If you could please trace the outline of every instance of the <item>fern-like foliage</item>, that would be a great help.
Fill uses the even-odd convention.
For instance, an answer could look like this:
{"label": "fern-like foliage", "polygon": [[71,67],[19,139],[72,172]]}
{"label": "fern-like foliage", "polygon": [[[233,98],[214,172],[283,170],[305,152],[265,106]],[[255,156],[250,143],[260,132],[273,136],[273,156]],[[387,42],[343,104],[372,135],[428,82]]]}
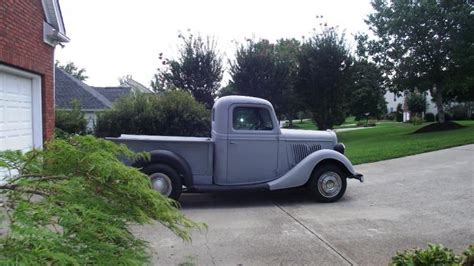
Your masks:
{"label": "fern-like foliage", "polygon": [[168,228],[185,241],[190,241],[190,230],[203,228],[205,225],[194,222],[185,217],[177,208],[177,203],[162,196],[151,188],[149,179],[137,169],[125,166],[118,158],[132,160],[149,155],[133,153],[124,146],[90,136],[75,136],[65,140],[57,139],[46,144],[43,150],[35,150],[25,153],[18,151],[8,151],[0,152],[0,167],[10,175],[0,183],[0,198],[3,202],[3,217],[2,228],[3,234],[0,239],[0,262],[7,264],[36,265],[67,264],[76,265],[97,264],[101,265],[134,264],[142,264],[148,262],[147,243],[135,237],[129,230],[129,224],[143,224],[157,221]]}

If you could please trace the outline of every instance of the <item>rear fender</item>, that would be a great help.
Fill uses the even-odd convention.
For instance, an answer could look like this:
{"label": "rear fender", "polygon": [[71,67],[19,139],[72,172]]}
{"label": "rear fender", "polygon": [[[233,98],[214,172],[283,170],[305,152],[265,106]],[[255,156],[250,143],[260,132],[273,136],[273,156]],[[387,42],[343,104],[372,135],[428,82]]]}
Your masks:
{"label": "rear fender", "polygon": [[189,188],[193,187],[193,177],[192,173],[191,168],[188,163],[183,157],[176,153],[170,151],[164,150],[155,150],[150,152],[150,159],[140,159],[131,165],[138,168],[143,168],[151,164],[163,164],[167,165],[171,167],[178,172],[178,173],[183,179],[183,184]]}
{"label": "rear fender", "polygon": [[312,153],[305,158],[285,174],[279,178],[268,183],[270,190],[274,190],[297,187],[305,185],[308,181],[314,169],[319,165],[325,163],[330,163],[330,162],[338,164],[347,175],[349,177],[357,174],[348,158],[342,154],[333,150],[323,149]]}

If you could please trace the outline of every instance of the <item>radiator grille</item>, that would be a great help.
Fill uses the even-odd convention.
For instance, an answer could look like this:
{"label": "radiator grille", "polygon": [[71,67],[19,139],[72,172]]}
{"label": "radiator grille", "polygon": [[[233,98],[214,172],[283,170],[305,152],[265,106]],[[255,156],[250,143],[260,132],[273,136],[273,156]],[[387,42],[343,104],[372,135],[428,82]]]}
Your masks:
{"label": "radiator grille", "polygon": [[321,145],[319,144],[294,144],[292,145],[294,160],[295,164],[299,163],[302,160],[307,156],[312,153],[321,149]]}

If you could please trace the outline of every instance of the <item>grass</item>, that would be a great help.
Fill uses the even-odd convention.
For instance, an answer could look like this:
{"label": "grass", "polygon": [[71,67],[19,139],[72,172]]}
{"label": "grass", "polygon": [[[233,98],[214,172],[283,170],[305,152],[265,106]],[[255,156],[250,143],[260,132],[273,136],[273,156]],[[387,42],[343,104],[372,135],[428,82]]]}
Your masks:
{"label": "grass", "polygon": [[[302,121],[302,124],[300,120],[294,120],[293,123],[293,128],[297,129],[316,130],[317,130],[317,128],[314,123],[311,119],[306,119]],[[354,116],[349,116],[351,117],[347,117],[345,121],[340,125],[333,127],[336,128],[349,128],[356,127],[357,120],[356,122]]]}
{"label": "grass", "polygon": [[356,121],[354,116],[348,116],[345,121],[340,125],[336,126],[334,126],[335,129],[340,128],[349,128],[356,127],[356,125],[358,121]]}
{"label": "grass", "polygon": [[474,121],[458,121],[459,124],[466,126],[465,128],[447,131],[434,132],[418,134],[411,134],[426,124],[415,126],[411,124],[395,123],[382,123],[373,128],[342,132],[338,133],[338,139],[346,145],[346,156],[351,160],[353,164],[358,164],[383,160],[417,154],[446,148],[474,143]]}

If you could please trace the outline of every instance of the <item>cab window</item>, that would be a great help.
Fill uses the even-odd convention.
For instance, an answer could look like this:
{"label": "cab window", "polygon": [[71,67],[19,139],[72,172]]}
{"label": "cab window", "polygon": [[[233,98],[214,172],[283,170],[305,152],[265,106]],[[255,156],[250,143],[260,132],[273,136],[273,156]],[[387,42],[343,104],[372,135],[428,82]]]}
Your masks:
{"label": "cab window", "polygon": [[273,130],[273,126],[272,121],[270,114],[268,110],[264,108],[252,107],[236,107],[233,111],[233,128],[236,130]]}

